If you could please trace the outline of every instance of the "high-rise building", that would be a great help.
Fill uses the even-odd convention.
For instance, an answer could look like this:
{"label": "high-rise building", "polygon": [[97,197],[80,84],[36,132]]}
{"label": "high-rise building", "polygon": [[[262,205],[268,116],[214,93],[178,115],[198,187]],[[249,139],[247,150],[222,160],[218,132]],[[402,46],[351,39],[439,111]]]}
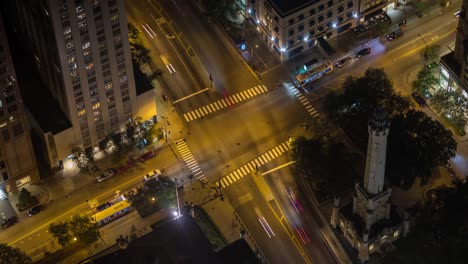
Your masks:
{"label": "high-rise building", "polygon": [[459,20],[456,33],[455,50],[441,57],[440,64],[440,86],[451,91],[459,91],[465,99],[468,99],[468,13],[467,15],[468,0],[464,0],[459,15]]}
{"label": "high-rise building", "polygon": [[39,177],[38,171],[30,136],[30,127],[27,120],[21,96],[16,79],[16,75],[10,51],[2,16],[0,15],[0,136],[0,199],[6,198],[5,192],[10,192],[27,183],[37,181]]}
{"label": "high-rise building", "polygon": [[50,153],[48,156],[51,167],[56,167],[71,151],[72,146],[96,149],[108,133],[120,131],[129,119],[133,118],[138,110],[133,69],[129,45],[126,14],[124,0],[10,0],[10,11],[17,10],[13,15],[14,24],[33,57],[35,66],[39,71],[42,81],[59,105],[72,127],[61,139],[50,137],[44,140]]}
{"label": "high-rise building", "polygon": [[400,216],[395,211],[392,207],[390,198],[391,194],[391,188],[386,187],[384,183],[385,179],[385,170],[387,139],[390,123],[387,117],[387,112],[381,108],[377,108],[374,113],[369,123],[368,129],[369,133],[368,145],[364,180],[362,186],[356,182],[352,203],[340,208],[339,205],[339,199],[335,199],[335,205],[332,214],[331,223],[334,228],[338,227],[351,245],[356,248],[360,260],[364,262],[369,260],[369,255],[376,251],[383,245],[394,241],[408,232],[408,223],[402,221]]}

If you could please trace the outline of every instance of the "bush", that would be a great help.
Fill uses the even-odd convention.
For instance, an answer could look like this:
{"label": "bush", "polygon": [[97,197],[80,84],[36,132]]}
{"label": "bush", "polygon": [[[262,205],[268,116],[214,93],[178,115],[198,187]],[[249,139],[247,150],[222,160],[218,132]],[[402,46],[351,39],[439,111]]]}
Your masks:
{"label": "bush", "polygon": [[30,193],[27,189],[23,188],[20,191],[19,198],[18,196],[19,203],[16,205],[19,211],[23,211],[37,204],[38,204],[38,199]]}

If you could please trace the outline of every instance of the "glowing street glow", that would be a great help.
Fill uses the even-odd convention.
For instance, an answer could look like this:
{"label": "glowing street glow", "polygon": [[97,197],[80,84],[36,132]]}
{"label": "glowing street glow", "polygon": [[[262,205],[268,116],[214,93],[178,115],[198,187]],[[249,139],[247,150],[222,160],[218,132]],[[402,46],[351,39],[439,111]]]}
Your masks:
{"label": "glowing street glow", "polygon": [[260,21],[257,17],[256,22],[258,24],[260,24]]}
{"label": "glowing street glow", "polygon": [[336,22],[335,24],[334,22],[332,25],[333,28],[336,28],[337,26]]}
{"label": "glowing street glow", "polygon": [[274,41],[275,39],[275,37],[273,35],[271,38],[271,41]]}
{"label": "glowing street glow", "polygon": [[250,15],[252,11],[251,8],[248,8],[248,12]]}
{"label": "glowing street glow", "polygon": [[356,18],[359,16],[357,14],[353,14],[353,17]]}
{"label": "glowing street glow", "polygon": [[306,41],[308,41],[309,37],[308,36],[304,36],[303,40]]}

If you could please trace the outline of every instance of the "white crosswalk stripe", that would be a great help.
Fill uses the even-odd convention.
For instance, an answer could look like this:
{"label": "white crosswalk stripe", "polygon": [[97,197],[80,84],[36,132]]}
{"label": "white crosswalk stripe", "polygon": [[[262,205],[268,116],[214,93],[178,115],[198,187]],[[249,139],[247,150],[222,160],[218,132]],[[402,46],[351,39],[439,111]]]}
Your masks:
{"label": "white crosswalk stripe", "polygon": [[298,89],[291,85],[290,84],[289,88],[291,91],[296,97],[300,102],[306,109],[311,116],[315,118],[319,117],[319,113],[316,110],[311,104],[307,98],[302,94],[300,92]]}
{"label": "white crosswalk stripe", "polygon": [[261,166],[269,162],[283,154],[289,150],[289,146],[287,142],[284,142],[279,145],[273,148],[254,159],[245,164],[237,169],[231,172],[226,175],[221,179],[220,183],[216,182],[216,185],[220,184],[223,189],[230,185],[244,177],[246,175],[250,174],[250,172],[255,170]]}
{"label": "white crosswalk stripe", "polygon": [[267,92],[269,90],[263,85],[259,85],[243,91],[229,96],[204,106],[198,108],[189,112],[183,114],[184,117],[187,123],[201,118],[205,116],[216,112],[229,106],[231,106],[251,98],[262,94]]}
{"label": "white crosswalk stripe", "polygon": [[194,176],[195,179],[205,182],[206,181],[206,177],[201,169],[198,164],[189,148],[184,139],[180,139],[175,142],[176,148],[180,155],[183,159],[186,165]]}

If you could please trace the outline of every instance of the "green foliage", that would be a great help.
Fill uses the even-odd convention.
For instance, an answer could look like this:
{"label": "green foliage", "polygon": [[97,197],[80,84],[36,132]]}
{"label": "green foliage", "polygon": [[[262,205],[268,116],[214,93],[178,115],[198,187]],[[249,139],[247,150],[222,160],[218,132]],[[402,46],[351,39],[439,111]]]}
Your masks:
{"label": "green foliage", "polygon": [[386,172],[392,183],[405,188],[409,188],[417,177],[421,178],[422,182],[426,182],[435,167],[444,164],[449,158],[454,156],[457,146],[450,131],[446,129],[437,121],[433,120],[423,113],[411,109],[409,100],[394,92],[390,80],[383,70],[370,68],[366,71],[365,75],[359,78],[348,77],[342,86],[343,94],[331,93],[324,98],[324,107],[327,114],[336,123],[340,124],[364,154],[367,149],[367,142],[368,134],[367,127],[369,118],[378,105],[384,107],[389,113],[391,124],[388,143]]}
{"label": "green foliage", "polygon": [[207,16],[212,20],[219,23],[225,27],[231,28],[233,27],[237,27],[236,23],[234,22],[237,18],[238,14],[242,9],[241,3],[237,0],[226,0],[222,1],[216,0],[206,0],[204,1],[206,8],[207,12]]}
{"label": "green foliage", "polygon": [[97,225],[92,221],[90,217],[77,214],[70,219],[69,226],[71,226],[70,231],[71,235],[77,238],[79,242],[85,245],[88,245],[98,240],[99,236],[99,230]]}
{"label": "green foliage", "polygon": [[15,247],[12,247],[4,243],[0,243],[0,264],[27,264],[32,263],[32,262],[31,258],[24,253],[24,252],[19,249]]}
{"label": "green foliage", "polygon": [[30,193],[27,189],[23,188],[20,191],[18,198],[19,203],[18,206],[18,208],[22,209],[19,211],[21,211],[26,208],[28,208],[37,204],[38,202],[37,198]]}
{"label": "green foliage", "polygon": [[142,217],[144,217],[162,208],[171,209],[176,207],[176,202],[175,183],[168,177],[164,176],[160,176],[158,180],[153,178],[146,182],[145,185],[148,189],[146,192],[140,194],[132,200],[132,204]]}
{"label": "green foliage", "polygon": [[418,72],[416,80],[413,81],[412,85],[413,91],[414,91],[422,95],[427,94],[429,94],[431,88],[439,83],[439,79],[434,75],[431,69],[427,67],[424,67]]}
{"label": "green foliage", "polygon": [[138,64],[148,64],[152,63],[151,59],[149,55],[150,51],[143,45],[143,42],[141,38],[141,31],[134,26],[130,23],[129,22],[128,26],[130,49],[132,57]]}
{"label": "green foliage", "polygon": [[51,235],[57,240],[59,244],[63,247],[67,246],[70,242],[71,240],[70,227],[68,222],[59,222],[55,223],[51,223],[48,230]]}
{"label": "green foliage", "polygon": [[430,64],[431,63],[439,60],[439,56],[441,48],[439,45],[432,45],[430,46],[426,46],[426,47],[421,54],[421,55],[423,59],[426,64]]}
{"label": "green foliage", "polygon": [[87,172],[89,169],[88,165],[91,158],[82,148],[77,146],[73,146],[71,150],[73,154],[72,162],[73,162],[76,167],[80,168],[80,171],[85,172]]}
{"label": "green foliage", "polygon": [[457,187],[440,191],[438,195],[441,199],[444,206],[436,210],[431,203],[424,207],[417,217],[415,226],[410,231],[409,235],[403,239],[398,240],[396,243],[397,250],[387,253],[381,263],[386,264],[394,264],[392,263],[407,264],[422,263],[427,264],[450,263],[459,264],[466,263],[466,255],[468,251],[468,221],[468,189],[465,183]]}
{"label": "green foliage", "polygon": [[459,134],[464,135],[467,118],[464,110],[464,106],[467,102],[458,92],[439,89],[434,95],[431,99],[431,106],[439,113],[440,113],[445,120],[454,126]]}
{"label": "green foliage", "polygon": [[346,188],[352,186],[355,178],[351,168],[352,163],[351,159],[352,155],[348,152],[343,144],[331,142],[321,138],[317,138],[308,140],[303,137],[298,137],[293,143],[293,159],[296,161],[295,168],[299,173],[307,177],[313,188],[316,192],[320,193],[320,197],[332,196],[342,191]]}
{"label": "green foliage", "polygon": [[71,217],[71,218],[64,222],[52,223],[49,227],[49,231],[62,247],[68,246],[75,237],[79,243],[84,246],[88,246],[94,242],[98,240],[99,236],[100,236],[98,226],[92,221],[90,217],[77,214]]}

